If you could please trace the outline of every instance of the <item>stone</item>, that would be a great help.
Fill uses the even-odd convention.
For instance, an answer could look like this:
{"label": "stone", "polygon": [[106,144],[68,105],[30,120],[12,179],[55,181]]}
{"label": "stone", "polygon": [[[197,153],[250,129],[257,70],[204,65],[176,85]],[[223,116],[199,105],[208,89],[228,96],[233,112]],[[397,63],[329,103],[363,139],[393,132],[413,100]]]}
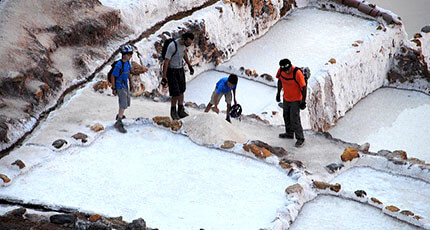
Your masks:
{"label": "stone", "polygon": [[9,183],[11,181],[6,175],[2,174],[0,174],[0,179],[2,179],[4,183]]}
{"label": "stone", "polygon": [[421,30],[421,32],[428,33],[430,33],[430,25],[428,25],[424,26]]}
{"label": "stone", "polygon": [[98,214],[93,214],[95,215],[91,215],[89,219],[91,222],[96,222],[102,218],[102,216]]}
{"label": "stone", "polygon": [[399,213],[406,216],[413,216],[416,215],[412,212],[408,210],[403,210]]}
{"label": "stone", "polygon": [[413,218],[417,220],[420,220],[424,218],[418,215],[415,215]]}
{"label": "stone", "polygon": [[89,128],[91,129],[91,130],[95,132],[98,132],[104,130],[104,126],[98,123],[97,123]]}
{"label": "stone", "polygon": [[279,157],[282,157],[287,155],[288,153],[284,148],[280,147],[273,147],[270,145],[262,141],[258,140],[254,140],[249,143],[254,144],[261,148],[264,148],[268,150],[273,154]]}
{"label": "stone", "polygon": [[274,82],[274,78],[269,74],[265,73],[261,75],[261,77],[268,81],[272,82],[273,80]]}
{"label": "stone", "polygon": [[303,192],[303,188],[300,184],[296,183],[296,184],[290,186],[285,189],[285,192],[288,194],[296,193],[299,194]]}
{"label": "stone", "polygon": [[250,145],[250,149],[253,154],[257,157],[260,158],[262,156],[261,151],[261,150],[258,146],[254,145]]}
{"label": "stone", "polygon": [[224,141],[224,144],[222,145],[221,146],[222,149],[230,149],[234,147],[236,143],[236,142],[229,140]]}
{"label": "stone", "polygon": [[59,139],[55,141],[54,141],[52,145],[53,146],[58,149],[62,147],[63,145],[69,143],[65,140],[63,139]]}
{"label": "stone", "polygon": [[363,152],[368,152],[370,148],[370,143],[367,143],[367,142],[363,144],[358,147],[359,150]]}
{"label": "stone", "polygon": [[24,162],[21,161],[21,160],[17,160],[10,165],[16,165],[21,169],[25,168],[25,166]]}
{"label": "stone", "polygon": [[270,151],[263,147],[262,149],[261,147],[262,153],[262,158],[266,158],[271,156],[272,154]]}
{"label": "stone", "polygon": [[5,215],[8,216],[14,217],[18,217],[22,218],[24,214],[25,214],[27,210],[24,208],[19,208],[12,210],[6,213]]}
{"label": "stone", "polygon": [[279,164],[283,169],[288,169],[294,167],[292,165],[282,161],[280,161]]}
{"label": "stone", "polygon": [[380,24],[377,28],[377,30],[382,30],[383,28]]}
{"label": "stone", "polygon": [[330,185],[329,188],[330,186],[330,190],[337,192],[339,192],[341,189],[341,184],[337,183],[334,185]]}
{"label": "stone", "polygon": [[182,126],[182,122],[177,120],[173,120],[172,122],[171,120],[170,126],[171,130],[176,131],[180,130],[180,129]]}
{"label": "stone", "polygon": [[400,209],[395,206],[391,205],[389,206],[387,206],[384,208],[392,212],[398,212]]}
{"label": "stone", "polygon": [[363,197],[367,196],[367,193],[363,190],[357,190],[354,192],[357,197]]}
{"label": "stone", "polygon": [[103,90],[107,89],[109,87],[109,83],[106,81],[100,81],[96,82],[93,86],[93,89],[96,91]]}
{"label": "stone", "polygon": [[400,150],[396,150],[392,152],[392,156],[395,158],[398,158],[402,160],[407,160],[407,155],[406,151]]}
{"label": "stone", "polygon": [[155,116],[157,117],[153,117],[153,122],[157,124],[158,125],[162,125],[164,127],[169,128],[171,125],[172,119],[171,121],[170,117],[162,116]]}
{"label": "stone", "polygon": [[419,33],[415,33],[414,36],[415,39],[423,38],[421,37],[423,36]]}
{"label": "stone", "polygon": [[314,186],[319,189],[323,189],[322,190],[326,189],[330,187],[330,184],[325,182],[315,181],[313,181]]}
{"label": "stone", "polygon": [[250,146],[246,144],[244,145],[243,146],[244,151],[249,152],[250,150]]}
{"label": "stone", "polygon": [[382,205],[383,203],[377,199],[373,197],[371,199],[372,202]]}
{"label": "stone", "polygon": [[354,159],[359,157],[358,150],[354,148],[350,147],[352,148],[349,148],[345,149],[342,155],[341,156],[341,160],[345,162],[348,161],[350,161]]}
{"label": "stone", "polygon": [[423,161],[417,158],[410,158],[407,160],[411,163],[416,164],[425,164],[425,161]]}
{"label": "stone", "polygon": [[258,72],[257,74],[256,70],[253,70],[252,72],[252,76],[257,77],[258,77]]}
{"label": "stone", "polygon": [[333,173],[339,170],[343,167],[345,166],[341,163],[332,163],[328,165],[327,164],[326,169],[331,173]]}
{"label": "stone", "polygon": [[137,75],[147,72],[148,70],[147,68],[134,61],[132,61],[131,64],[132,64],[132,68],[130,72],[133,75]]}
{"label": "stone", "polygon": [[128,224],[125,229],[126,230],[146,230],[146,225],[145,221],[141,218],[135,220],[133,220],[132,223]]}
{"label": "stone", "polygon": [[332,64],[336,64],[336,59],[334,58],[332,58],[328,61]]}
{"label": "stone", "polygon": [[353,43],[352,46],[354,47],[358,47],[359,45],[355,43]]}
{"label": "stone", "polygon": [[69,224],[73,224],[75,222],[76,218],[75,216],[66,214],[58,214],[50,216],[50,222],[54,224],[60,224],[58,225]]}
{"label": "stone", "polygon": [[245,73],[247,76],[251,76],[252,75],[252,71],[250,69],[246,69],[245,72]]}
{"label": "stone", "polygon": [[206,105],[202,103],[203,104],[201,104],[197,107],[200,109],[205,109],[206,107]]}
{"label": "stone", "polygon": [[82,143],[86,143],[87,141],[88,136],[86,134],[79,132],[77,133],[72,136],[72,137],[77,140],[81,140]]}

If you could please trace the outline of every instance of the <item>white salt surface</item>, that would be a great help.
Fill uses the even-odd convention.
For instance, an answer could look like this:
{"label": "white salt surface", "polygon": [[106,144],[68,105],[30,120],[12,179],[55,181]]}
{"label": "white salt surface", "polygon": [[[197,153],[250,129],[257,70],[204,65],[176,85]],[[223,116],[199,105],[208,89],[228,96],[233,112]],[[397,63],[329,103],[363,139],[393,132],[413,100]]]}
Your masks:
{"label": "white salt surface", "polygon": [[312,74],[317,74],[322,68],[325,63],[331,58],[340,59],[351,52],[353,42],[360,40],[364,41],[371,33],[375,33],[378,23],[349,15],[328,11],[324,11],[312,8],[306,8],[304,9],[298,9],[279,22],[263,37],[249,44],[240,50],[230,61],[226,62],[223,66],[233,66],[237,68],[243,67],[247,68],[254,69],[260,74],[267,73],[275,76],[279,67],[279,60],[285,58],[289,58],[295,66],[306,66],[310,67]]}
{"label": "white salt surface", "polygon": [[122,215],[127,222],[142,216],[150,227],[165,229],[258,229],[269,225],[277,214],[277,209],[283,208],[287,202],[284,189],[295,182],[282,171],[265,163],[230,153],[198,146],[185,137],[148,125],[136,125],[128,127],[129,132],[124,135],[109,129],[91,146],[73,148],[52,160],[15,179],[11,185],[0,189],[0,197],[18,199],[27,202],[56,206],[77,207],[81,210],[113,216]]}
{"label": "white salt surface", "polygon": [[394,175],[369,168],[363,167],[352,168],[335,178],[331,183],[340,183],[343,190],[351,191],[362,190],[366,191],[368,197],[375,197],[386,205],[394,205],[402,210],[409,210],[425,218],[430,218],[430,184],[422,181],[407,177]]}
{"label": "white salt surface", "polygon": [[[269,106],[276,103],[275,99],[276,93],[276,88],[272,87],[250,80],[242,78],[239,78],[236,90],[237,96],[237,102],[242,105],[243,114],[261,113]],[[187,84],[187,90],[185,94],[185,101],[191,101],[199,104],[203,103],[207,105],[215,88],[216,84],[221,78],[230,76],[229,74],[216,71],[208,71],[201,74]],[[222,97],[218,106],[221,111],[226,109],[225,97]]]}
{"label": "white salt surface", "polygon": [[420,229],[419,228],[397,220],[384,214],[379,210],[373,207],[362,204],[358,202],[342,199],[337,197],[325,196],[320,196],[304,206],[295,222],[291,225],[290,230],[308,230],[312,229],[325,230],[341,229],[356,230],[370,229],[375,230],[390,230],[394,229],[399,230]]}
{"label": "white salt surface", "polygon": [[361,143],[370,142],[370,150],[375,152],[383,149],[392,150],[403,150],[407,152],[408,156],[418,158],[430,163],[430,137],[429,133],[430,127],[430,96],[417,92],[386,88],[383,88],[376,91],[365,98],[355,105],[343,118],[339,120],[335,127],[329,131],[332,136],[349,142]]}

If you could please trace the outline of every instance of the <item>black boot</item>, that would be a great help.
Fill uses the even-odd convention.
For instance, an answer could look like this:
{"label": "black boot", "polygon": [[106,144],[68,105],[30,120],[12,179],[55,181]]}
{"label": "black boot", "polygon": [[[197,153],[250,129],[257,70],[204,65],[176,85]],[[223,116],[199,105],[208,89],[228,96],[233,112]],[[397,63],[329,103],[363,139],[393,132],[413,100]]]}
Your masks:
{"label": "black boot", "polygon": [[127,131],[124,127],[123,122],[122,124],[122,119],[117,119],[116,124],[115,122],[114,126],[118,131],[122,133],[126,133]]}
{"label": "black boot", "polygon": [[180,118],[177,112],[176,111],[176,106],[171,106],[171,111],[170,113],[172,120],[179,120]]}
{"label": "black boot", "polygon": [[188,116],[190,115],[186,113],[184,109],[184,106],[182,105],[178,105],[178,114],[180,118],[183,118]]}

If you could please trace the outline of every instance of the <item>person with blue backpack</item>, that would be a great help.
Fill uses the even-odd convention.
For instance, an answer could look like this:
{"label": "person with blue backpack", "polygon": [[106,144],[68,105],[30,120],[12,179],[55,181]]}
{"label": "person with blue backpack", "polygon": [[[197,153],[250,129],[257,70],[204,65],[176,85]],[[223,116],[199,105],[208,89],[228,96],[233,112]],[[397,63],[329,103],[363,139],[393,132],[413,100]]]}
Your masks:
{"label": "person with blue backpack", "polygon": [[[232,107],[231,102],[232,104],[232,93],[233,91],[233,95],[234,105],[237,105],[236,94],[236,89],[238,81],[238,79],[237,75],[231,74],[230,73],[229,77],[225,77],[220,79],[216,84],[215,90],[213,91],[210,102],[208,104],[205,110],[205,112],[210,112],[208,111],[212,108],[216,113],[219,113],[219,110],[218,105],[220,100],[224,95],[225,99],[226,104],[227,102],[226,120],[231,123],[230,114]],[[211,107],[214,106],[213,108]]]}
{"label": "person with blue backpack", "polygon": [[125,45],[120,48],[121,55],[122,53],[122,58],[116,62],[113,66],[112,71],[110,74],[110,81],[112,84],[112,91],[113,95],[118,95],[119,109],[114,126],[118,131],[122,133],[126,133],[128,131],[124,127],[123,122],[122,124],[122,119],[125,118],[124,114],[125,110],[129,107],[131,102],[130,98],[129,83],[132,88],[130,76],[131,66],[130,61],[132,57],[133,53],[133,47],[130,45]]}

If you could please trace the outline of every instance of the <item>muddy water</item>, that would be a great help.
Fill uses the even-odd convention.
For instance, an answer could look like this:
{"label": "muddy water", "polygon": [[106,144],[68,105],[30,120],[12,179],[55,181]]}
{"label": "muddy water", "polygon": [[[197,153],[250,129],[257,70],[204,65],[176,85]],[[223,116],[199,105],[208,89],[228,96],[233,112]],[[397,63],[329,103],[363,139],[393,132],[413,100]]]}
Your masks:
{"label": "muddy water", "polygon": [[430,0],[369,0],[367,1],[377,5],[385,9],[389,10],[398,15],[402,18],[404,25],[409,37],[412,37],[415,33],[420,32],[422,27],[430,24]]}

